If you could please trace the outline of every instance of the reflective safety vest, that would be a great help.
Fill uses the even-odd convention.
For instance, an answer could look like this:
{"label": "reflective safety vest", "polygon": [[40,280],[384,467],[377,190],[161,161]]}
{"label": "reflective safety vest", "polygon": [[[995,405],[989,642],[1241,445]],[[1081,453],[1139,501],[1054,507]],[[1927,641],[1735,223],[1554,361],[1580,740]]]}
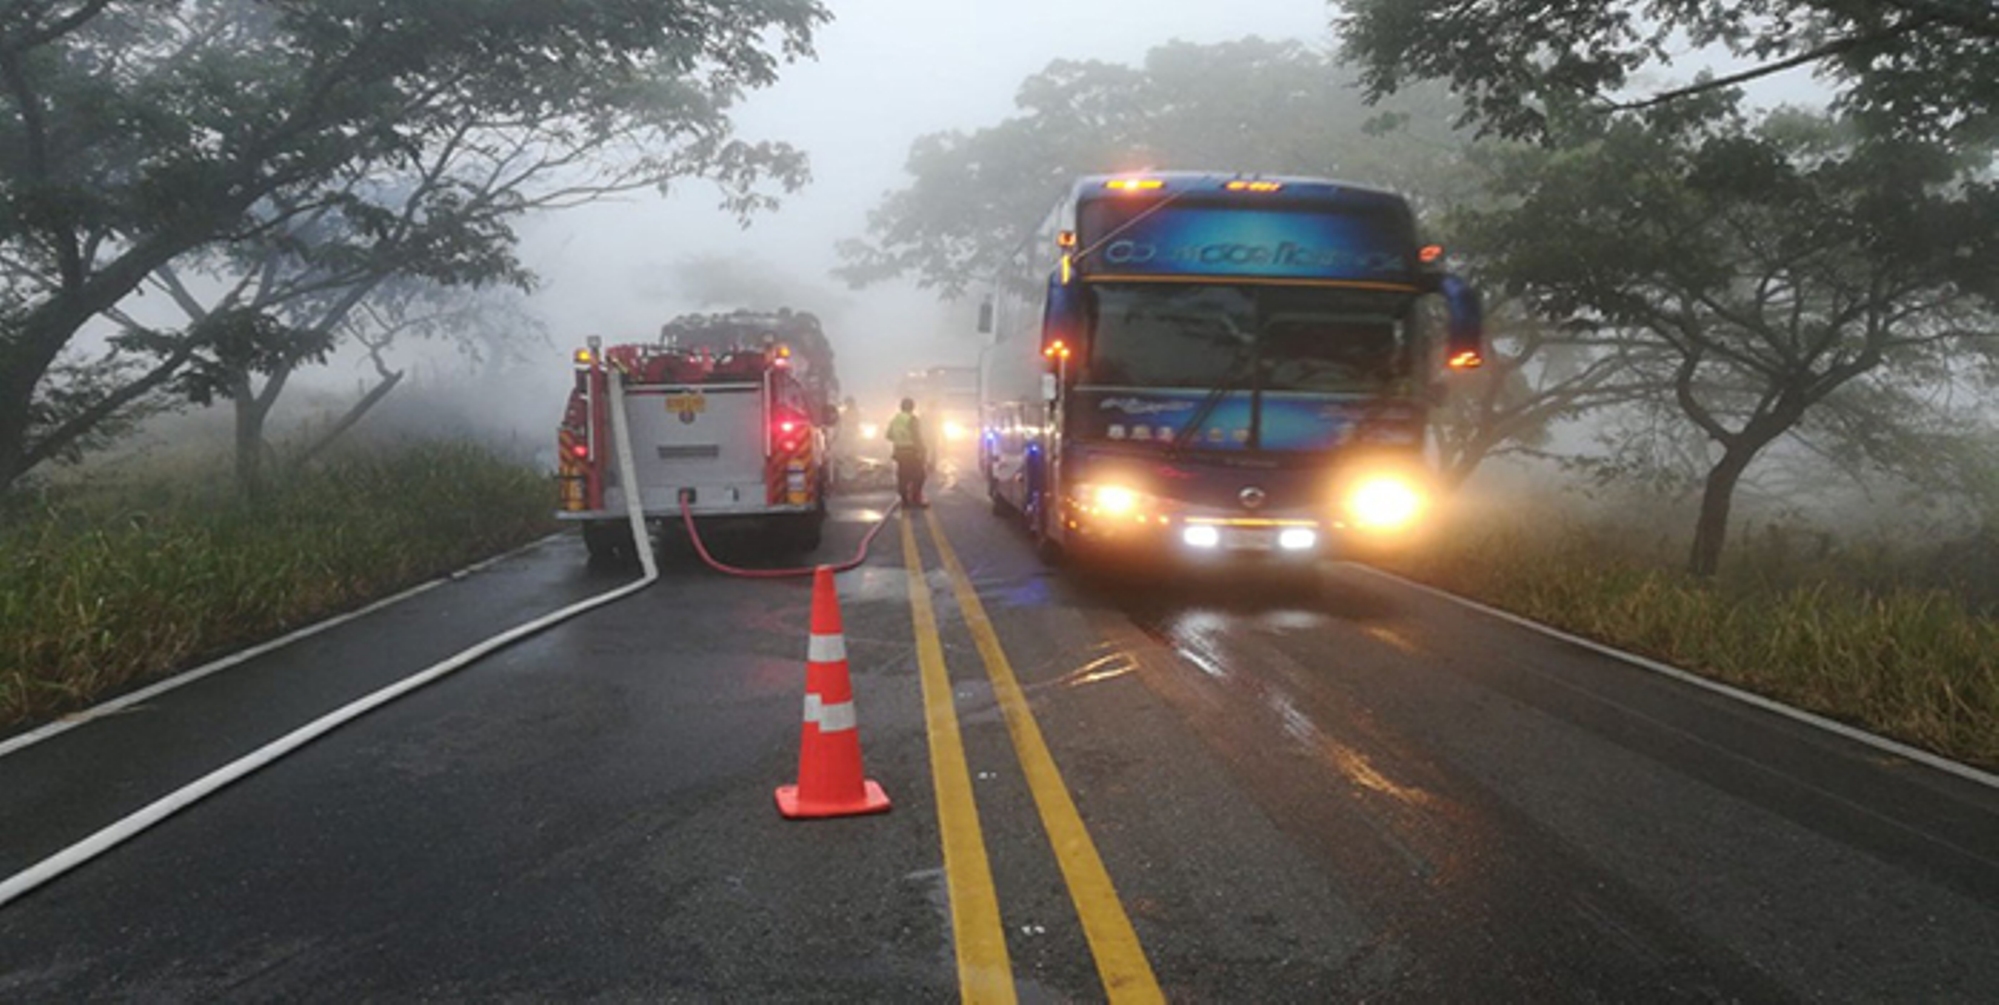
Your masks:
{"label": "reflective safety vest", "polygon": [[921,449],[922,445],[919,425],[915,416],[907,412],[898,412],[891,420],[885,433],[886,440],[896,449]]}

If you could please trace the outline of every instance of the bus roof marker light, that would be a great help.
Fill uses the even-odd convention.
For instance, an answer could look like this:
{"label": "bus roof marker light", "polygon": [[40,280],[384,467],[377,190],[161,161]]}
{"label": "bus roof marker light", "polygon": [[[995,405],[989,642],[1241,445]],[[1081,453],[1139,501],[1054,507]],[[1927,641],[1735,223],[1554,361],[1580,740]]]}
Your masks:
{"label": "bus roof marker light", "polygon": [[1225,190],[1235,192],[1270,193],[1280,191],[1283,187],[1282,183],[1271,181],[1231,180],[1224,185]]}
{"label": "bus roof marker light", "polygon": [[1105,182],[1105,187],[1110,190],[1127,192],[1159,190],[1164,187],[1164,181],[1154,178],[1115,178]]}

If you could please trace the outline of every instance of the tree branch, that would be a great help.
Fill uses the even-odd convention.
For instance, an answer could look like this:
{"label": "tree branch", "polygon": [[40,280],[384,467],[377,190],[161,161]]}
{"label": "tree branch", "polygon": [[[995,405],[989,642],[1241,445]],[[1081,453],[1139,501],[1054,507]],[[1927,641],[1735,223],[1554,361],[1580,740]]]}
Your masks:
{"label": "tree branch", "polygon": [[1729,87],[1838,55],[1901,35],[1933,23],[1937,17],[1932,14],[1918,14],[1892,25],[1877,30],[1835,40],[1798,54],[1732,74],[1700,81],[1690,85],[1658,93],[1648,98],[1636,101],[1610,104],[1610,110],[1638,110],[1653,107],[1686,97]]}
{"label": "tree branch", "polygon": [[149,393],[173,377],[194,355],[193,345],[184,345],[142,377],[118,389],[48,432],[24,451],[21,470],[25,471],[57,456],[72,443],[122,408]]}
{"label": "tree branch", "polygon": [[9,41],[0,51],[11,55],[50,43],[77,30],[95,18],[111,5],[112,0],[87,0],[77,9],[36,31],[31,31]]}

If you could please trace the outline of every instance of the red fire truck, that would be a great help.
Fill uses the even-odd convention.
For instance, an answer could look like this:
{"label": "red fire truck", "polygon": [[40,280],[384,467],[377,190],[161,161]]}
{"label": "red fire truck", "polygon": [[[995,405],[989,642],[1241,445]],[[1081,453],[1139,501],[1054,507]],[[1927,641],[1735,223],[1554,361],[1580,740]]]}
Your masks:
{"label": "red fire truck", "polygon": [[755,524],[765,539],[788,550],[805,551],[818,547],[829,490],[827,432],[838,416],[809,390],[787,344],[771,342],[727,348],[639,345],[602,346],[595,338],[575,353],[575,383],[558,433],[560,502],[557,518],[580,523],[592,559],[622,557],[631,546],[612,418],[614,373],[620,382],[642,512],[648,524],[679,527],[684,505],[701,528],[734,523]]}

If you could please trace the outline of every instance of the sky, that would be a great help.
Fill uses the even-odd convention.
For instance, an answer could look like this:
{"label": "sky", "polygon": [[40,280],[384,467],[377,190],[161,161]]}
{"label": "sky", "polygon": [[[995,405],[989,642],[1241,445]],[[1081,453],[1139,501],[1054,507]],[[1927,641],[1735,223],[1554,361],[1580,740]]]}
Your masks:
{"label": "sky", "polygon": [[558,371],[569,347],[593,332],[609,340],[650,338],[662,322],[695,306],[673,297],[661,278],[677,259],[707,254],[754,256],[801,283],[824,289],[827,305],[793,304],[822,313],[840,357],[840,373],[849,392],[888,394],[895,374],[907,365],[975,363],[981,341],[969,327],[970,309],[944,310],[931,294],[895,285],[851,292],[827,274],[838,262],[835,241],[864,235],[867,210],[907,180],[902,170],[912,140],[942,130],[976,130],[1009,116],[1017,85],[1058,58],[1138,63],[1152,47],[1177,39],[1209,44],[1254,35],[1329,43],[1330,9],[1324,0],[1155,0],[1151,3],[1082,0],[828,0],[835,20],[817,35],[817,60],[789,66],[774,86],[749,97],[735,117],[741,136],[786,141],[809,152],[815,181],[745,230],[718,208],[713,190],[695,181],[666,198],[650,193],[541,218],[524,227],[526,260],[545,280],[535,300],[557,343],[549,351]]}

